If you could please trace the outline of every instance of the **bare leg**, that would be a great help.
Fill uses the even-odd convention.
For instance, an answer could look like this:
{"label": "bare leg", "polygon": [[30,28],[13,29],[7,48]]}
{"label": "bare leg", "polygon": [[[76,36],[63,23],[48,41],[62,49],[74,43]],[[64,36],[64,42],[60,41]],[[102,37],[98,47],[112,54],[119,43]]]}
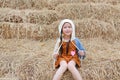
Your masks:
{"label": "bare leg", "polygon": [[67,69],[67,65],[66,61],[61,61],[60,63],[60,67],[59,68],[55,74],[53,78],[53,80],[60,80],[63,74]]}
{"label": "bare leg", "polygon": [[82,80],[82,78],[79,72],[75,66],[76,64],[73,60],[69,62],[68,65],[68,69],[72,74],[74,79],[77,80]]}

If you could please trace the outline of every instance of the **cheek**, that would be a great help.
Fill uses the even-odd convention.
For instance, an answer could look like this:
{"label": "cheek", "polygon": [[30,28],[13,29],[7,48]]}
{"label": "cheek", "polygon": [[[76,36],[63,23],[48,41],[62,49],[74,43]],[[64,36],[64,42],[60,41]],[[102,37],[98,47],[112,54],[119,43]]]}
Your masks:
{"label": "cheek", "polygon": [[73,30],[71,28],[70,30],[71,34]]}
{"label": "cheek", "polygon": [[67,30],[63,29],[63,31],[62,29],[63,33]]}

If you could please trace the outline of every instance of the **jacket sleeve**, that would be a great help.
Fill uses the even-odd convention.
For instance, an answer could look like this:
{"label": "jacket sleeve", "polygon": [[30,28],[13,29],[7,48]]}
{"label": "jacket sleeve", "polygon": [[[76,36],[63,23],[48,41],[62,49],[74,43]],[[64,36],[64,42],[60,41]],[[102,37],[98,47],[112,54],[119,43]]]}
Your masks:
{"label": "jacket sleeve", "polygon": [[86,51],[85,50],[85,49],[82,44],[80,40],[77,38],[75,40],[76,45],[79,49],[80,50]]}
{"label": "jacket sleeve", "polygon": [[[75,40],[76,47],[77,46],[79,49],[80,50],[84,51],[85,55],[84,56],[78,55],[79,57],[84,59],[86,56],[85,48],[83,46],[81,42],[77,37]],[[78,50],[78,49],[77,48],[77,50]]]}
{"label": "jacket sleeve", "polygon": [[59,43],[60,41],[61,40],[57,39],[54,49],[53,54],[58,54]]}

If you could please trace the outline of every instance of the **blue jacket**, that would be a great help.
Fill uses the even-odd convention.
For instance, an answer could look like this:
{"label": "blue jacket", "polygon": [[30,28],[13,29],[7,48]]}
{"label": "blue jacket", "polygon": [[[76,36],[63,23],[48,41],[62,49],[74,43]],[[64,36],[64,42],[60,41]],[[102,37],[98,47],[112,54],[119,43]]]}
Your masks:
{"label": "blue jacket", "polygon": [[[85,49],[81,43],[81,41],[77,38],[75,38],[75,43],[77,47],[77,50],[82,50],[85,52]],[[79,57],[83,59],[86,57],[86,52],[84,56],[82,56],[78,54]],[[78,49],[78,48],[79,48],[80,49]]]}

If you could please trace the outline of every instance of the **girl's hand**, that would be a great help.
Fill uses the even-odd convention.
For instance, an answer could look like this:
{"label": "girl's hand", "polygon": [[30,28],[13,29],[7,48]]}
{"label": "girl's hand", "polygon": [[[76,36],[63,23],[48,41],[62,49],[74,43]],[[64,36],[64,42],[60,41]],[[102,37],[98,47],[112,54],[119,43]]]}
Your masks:
{"label": "girl's hand", "polygon": [[77,52],[82,56],[86,55],[85,54],[84,51],[80,50]]}
{"label": "girl's hand", "polygon": [[53,58],[56,59],[57,59],[57,58],[59,54],[53,54]]}

